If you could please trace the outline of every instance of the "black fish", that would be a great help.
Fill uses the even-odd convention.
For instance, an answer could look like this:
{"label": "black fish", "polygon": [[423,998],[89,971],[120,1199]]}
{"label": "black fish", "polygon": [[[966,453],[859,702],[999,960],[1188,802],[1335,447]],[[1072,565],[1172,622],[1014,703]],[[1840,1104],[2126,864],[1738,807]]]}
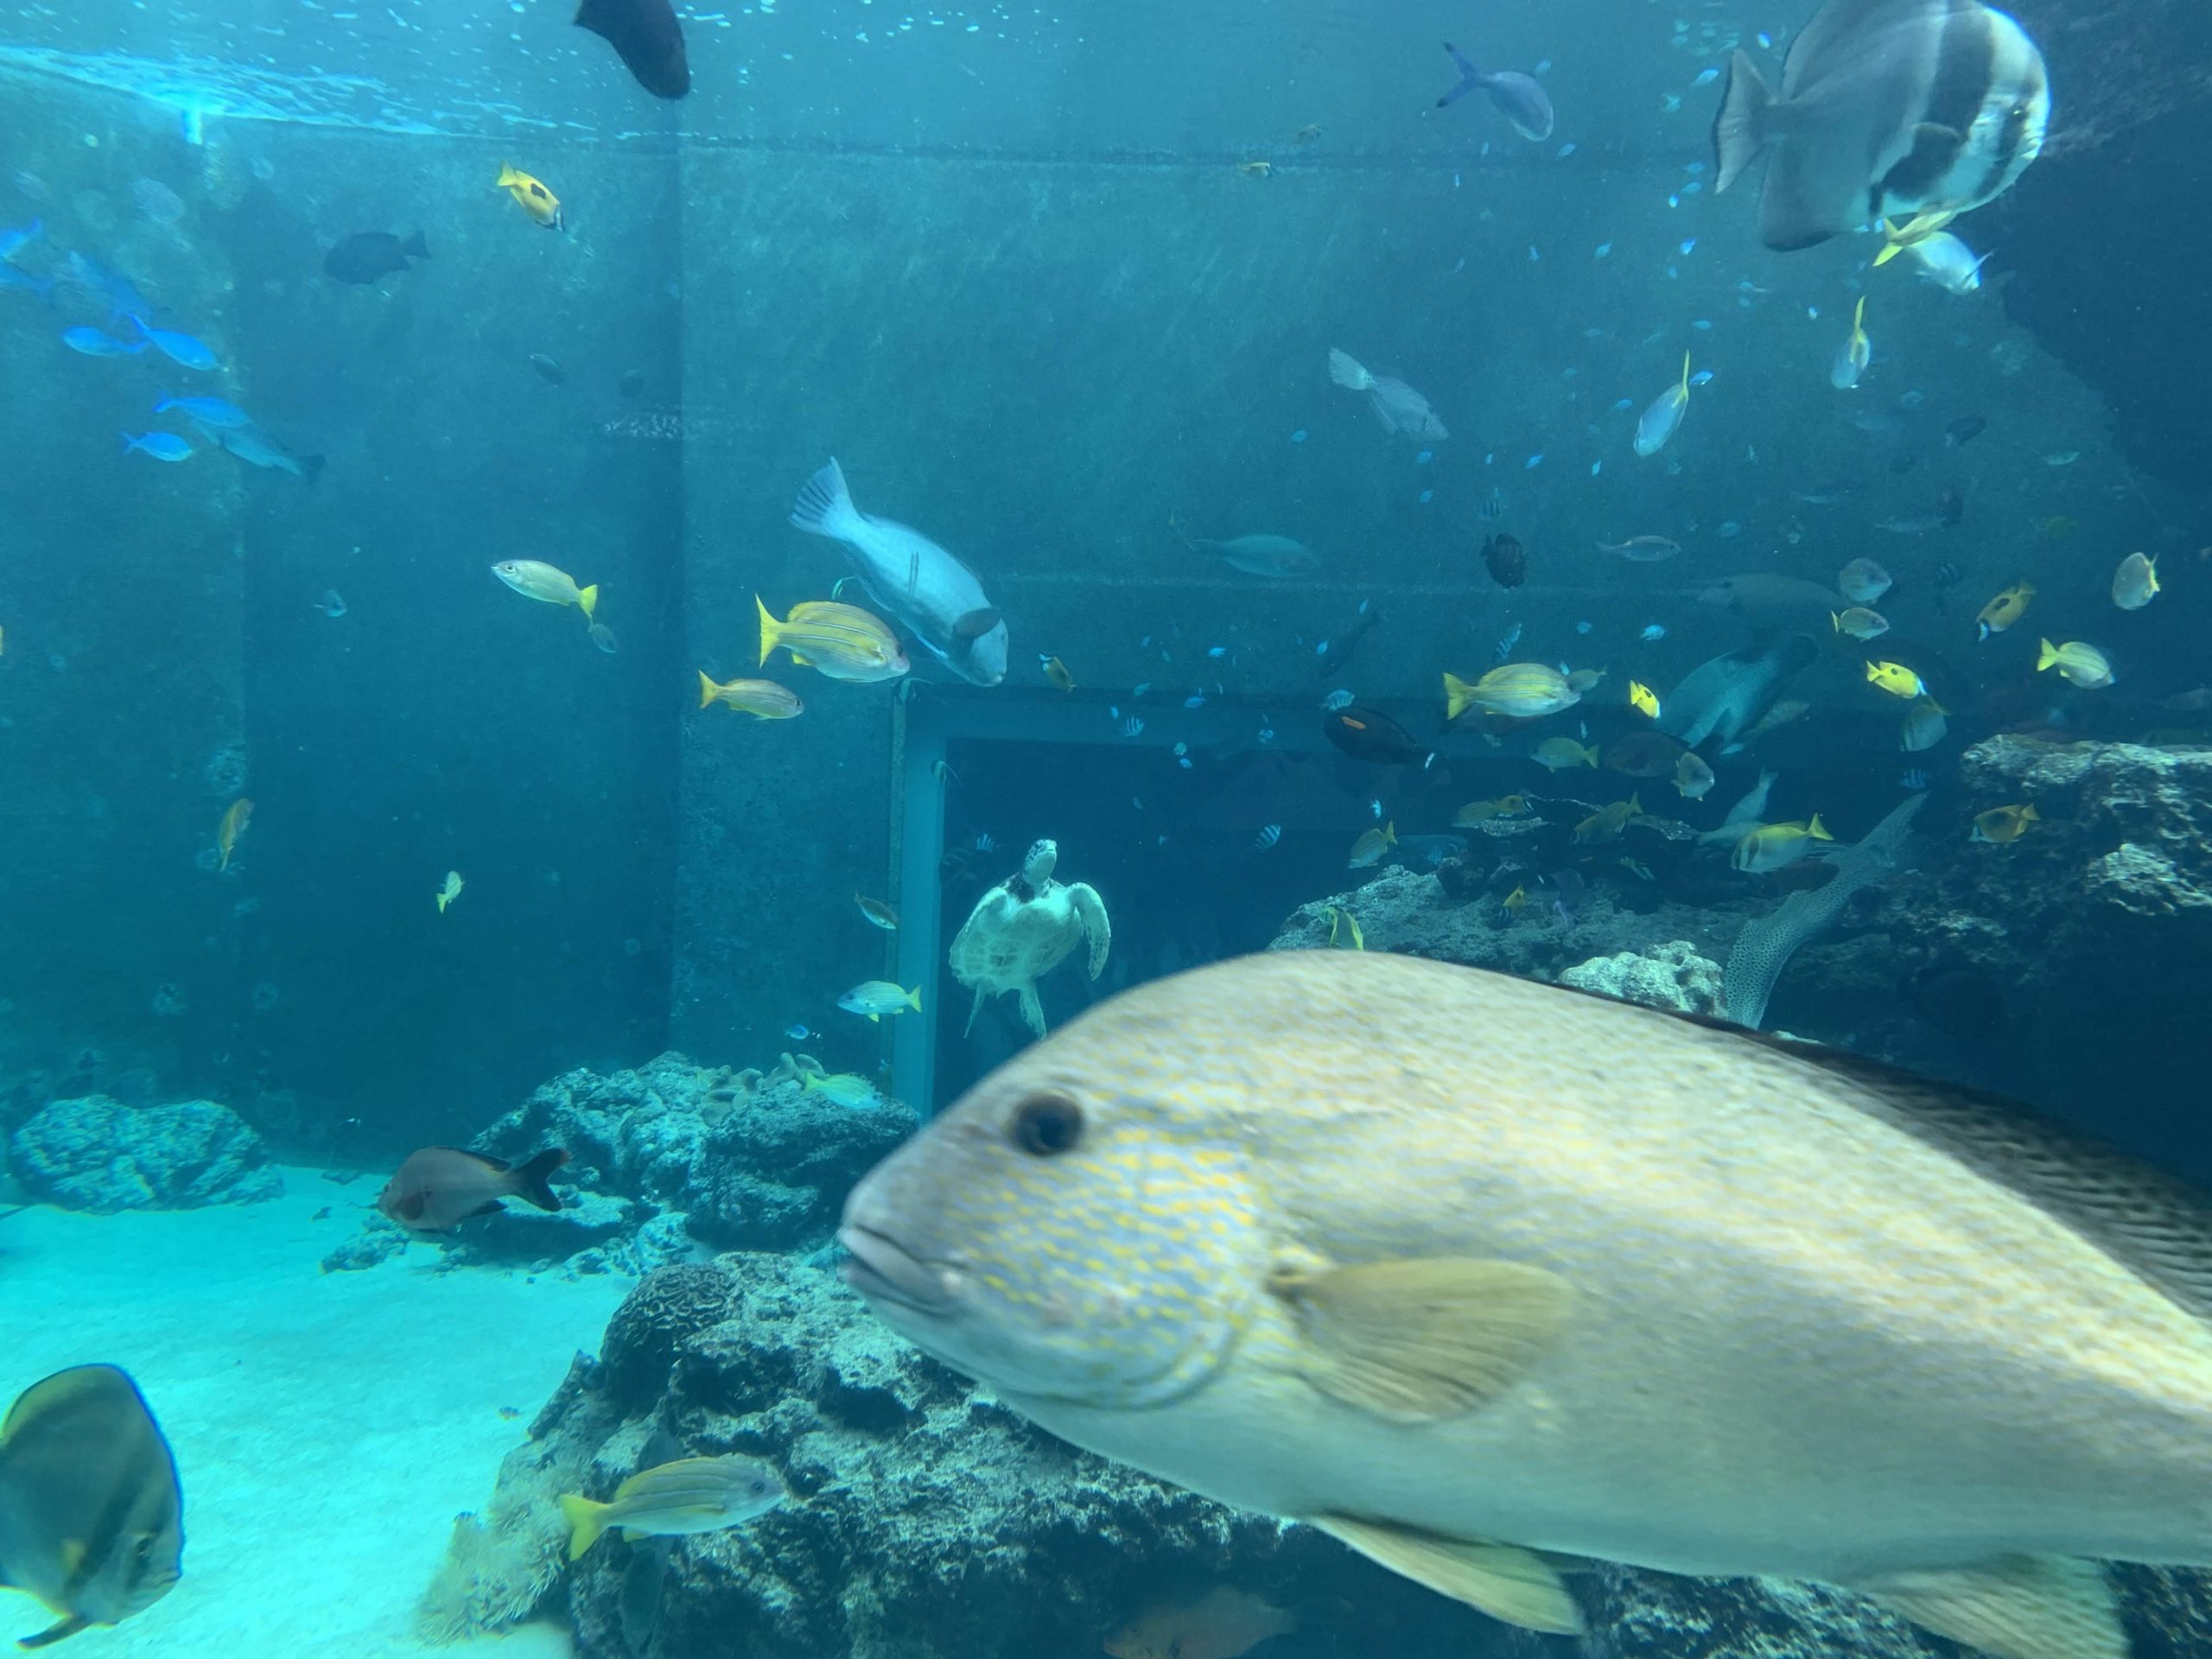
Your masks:
{"label": "black fish", "polygon": [[1791,41],[1777,94],[1762,79],[1750,55],[1738,49],[1713,132],[1717,160],[1715,194],[1726,191],[1757,156],[1772,151],[1759,203],[1762,239],[1778,251],[1806,248],[1885,217],[1904,220],[1926,211],[1962,212],[2005,191],[2041,151],[2050,110],[2044,62],[2036,44],[2012,18],[1975,0],[1827,0]]}
{"label": "black fish", "polygon": [[564,385],[568,380],[568,373],[557,361],[542,353],[532,353],[529,359],[530,364],[541,378],[554,385]]}
{"label": "black fish", "polygon": [[409,270],[410,258],[427,260],[430,257],[423,232],[404,239],[388,232],[362,232],[346,238],[329,251],[323,264],[324,272],[336,281],[359,285],[372,284],[385,275]]}
{"label": "black fish", "polygon": [[1955,420],[1946,427],[1946,446],[1952,448],[1960,448],[1971,442],[1986,429],[1987,420],[1978,415],[1968,415]]}
{"label": "black fish", "polygon": [[1362,639],[1381,618],[1380,613],[1370,609],[1363,603],[1357,620],[1349,628],[1325,643],[1318,657],[1317,679],[1332,679],[1347,664]]}
{"label": "black fish", "polygon": [[1481,556],[1492,577],[1501,587],[1510,589],[1522,585],[1526,576],[1526,556],[1522,546],[1514,536],[1497,532],[1485,542]]}
{"label": "black fish", "polygon": [[1379,765],[1405,764],[1423,760],[1430,752],[1391,717],[1370,707],[1357,703],[1326,712],[1323,721],[1325,735],[1338,749],[1355,759]]}
{"label": "black fish", "polygon": [[691,86],[685,42],[671,0],[582,0],[574,23],[603,37],[612,45],[639,85],[656,97],[674,100],[686,96]]}

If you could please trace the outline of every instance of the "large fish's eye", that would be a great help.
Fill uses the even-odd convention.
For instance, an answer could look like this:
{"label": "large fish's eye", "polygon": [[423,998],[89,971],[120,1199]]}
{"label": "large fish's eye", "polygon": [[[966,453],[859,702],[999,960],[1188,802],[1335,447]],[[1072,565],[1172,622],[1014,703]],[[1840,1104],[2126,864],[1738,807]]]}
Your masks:
{"label": "large fish's eye", "polygon": [[1012,1128],[1013,1141],[1024,1151],[1039,1158],[1053,1158],[1073,1149],[1081,1139],[1084,1124],[1083,1110],[1076,1103],[1062,1096],[1047,1095],[1031,1097],[1022,1103],[1014,1114]]}

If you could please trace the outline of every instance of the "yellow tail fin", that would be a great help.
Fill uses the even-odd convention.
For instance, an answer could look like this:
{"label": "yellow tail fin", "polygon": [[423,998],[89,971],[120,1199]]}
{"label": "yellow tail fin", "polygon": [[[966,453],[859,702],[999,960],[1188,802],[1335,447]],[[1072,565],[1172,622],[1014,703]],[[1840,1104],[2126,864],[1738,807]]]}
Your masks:
{"label": "yellow tail fin", "polygon": [[1679,393],[1680,398],[1686,401],[1690,392],[1691,363],[1691,353],[1686,350],[1684,356],[1681,378]]}
{"label": "yellow tail fin", "polygon": [[760,664],[765,666],[779,644],[781,626],[766,607],[764,601],[756,593],[756,605],[759,613],[760,630]]}
{"label": "yellow tail fin", "polygon": [[573,1529],[567,1557],[572,1561],[581,1559],[594,1544],[607,1526],[606,1516],[612,1505],[590,1501],[579,1494],[564,1494],[558,1499],[563,1514]]}
{"label": "yellow tail fin", "polygon": [[719,689],[705,671],[700,671],[698,676],[700,683],[700,699],[699,707],[702,709],[708,707],[715,700]]}
{"label": "yellow tail fin", "polygon": [[596,583],[580,589],[578,602],[588,620],[593,617],[600,590]]}
{"label": "yellow tail fin", "polygon": [[511,164],[503,162],[495,188],[511,189],[521,182],[520,176],[515,172]]}
{"label": "yellow tail fin", "polygon": [[1458,719],[1471,703],[1473,689],[1471,685],[1447,671],[1443,676],[1447,707],[1447,721]]}
{"label": "yellow tail fin", "polygon": [[2059,652],[2047,638],[2039,640],[2039,652],[2037,671],[2046,671],[2059,661]]}
{"label": "yellow tail fin", "polygon": [[921,1011],[920,988],[918,984],[912,992],[908,993],[906,999],[907,1005],[918,1013]]}

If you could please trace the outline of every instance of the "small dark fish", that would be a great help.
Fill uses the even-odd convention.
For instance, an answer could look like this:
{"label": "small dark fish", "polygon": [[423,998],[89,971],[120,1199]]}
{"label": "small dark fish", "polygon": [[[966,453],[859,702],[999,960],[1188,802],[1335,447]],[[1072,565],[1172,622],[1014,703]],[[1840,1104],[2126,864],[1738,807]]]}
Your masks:
{"label": "small dark fish", "polygon": [[1947,588],[1957,585],[1962,579],[1962,572],[1956,563],[1947,562],[1938,565],[1933,577],[1939,586]]}
{"label": "small dark fish", "polygon": [[1363,637],[1381,619],[1381,613],[1373,610],[1363,602],[1360,613],[1353,624],[1327,642],[1319,654],[1316,679],[1325,681],[1333,678],[1349,662]]}
{"label": "small dark fish", "polygon": [[1968,415],[1952,421],[1946,428],[1946,447],[1960,448],[1970,442],[1985,430],[1988,423],[1986,418],[1978,415]]}
{"label": "small dark fish", "polygon": [[564,385],[569,378],[567,372],[556,360],[543,353],[532,353],[528,359],[533,368],[543,379],[554,385]]}
{"label": "small dark fish", "polygon": [[569,1153],[558,1147],[545,1149],[518,1166],[467,1149],[432,1147],[418,1150],[407,1159],[382,1191],[376,1205],[385,1217],[414,1231],[446,1231],[457,1226],[463,1220],[501,1209],[503,1198],[518,1197],[544,1211],[559,1211],[563,1204],[547,1184],[551,1174],[569,1161]]}
{"label": "small dark fish", "polygon": [[330,1218],[333,1214],[333,1206],[326,1205],[321,1208],[311,1216],[311,1220],[319,1221]]}
{"label": "small dark fish", "polygon": [[671,0],[582,0],[574,23],[601,36],[611,44],[639,84],[655,97],[669,99],[683,99],[691,88],[684,38]]}
{"label": "small dark fish", "polygon": [[1522,544],[1511,535],[1501,532],[1491,536],[1483,548],[1481,556],[1491,576],[1503,588],[1510,589],[1522,585],[1526,577],[1526,555]]}
{"label": "small dark fish", "polygon": [[1561,919],[1571,921],[1580,907],[1586,891],[1586,884],[1580,874],[1570,869],[1562,869],[1546,878],[1558,892],[1552,908]]}
{"label": "small dark fish", "polygon": [[1947,527],[1955,527],[1961,522],[1965,506],[1963,493],[1955,486],[1947,484],[1940,490],[1937,499],[1937,510],[1942,524]]}
{"label": "small dark fish", "polygon": [[1522,137],[1538,143],[1550,137],[1556,118],[1551,101],[1535,80],[1528,75],[1512,71],[1483,73],[1447,41],[1444,48],[1459,72],[1461,80],[1437,100],[1437,107],[1447,106],[1477,89],[1486,92],[1496,107]]}
{"label": "small dark fish", "polygon": [[1478,514],[1485,520],[1495,522],[1502,519],[1508,507],[1508,499],[1501,489],[1492,486],[1478,505]]}
{"label": "small dark fish", "polygon": [[588,634],[593,644],[601,652],[607,654],[616,654],[620,648],[615,633],[607,624],[595,620],[588,626]]}
{"label": "small dark fish", "polygon": [[1685,750],[1681,743],[1656,730],[1634,730],[1614,741],[1604,752],[1603,765],[1607,768],[1634,778],[1652,779],[1672,777]]}
{"label": "small dark fish", "polygon": [[1324,714],[1324,734],[1340,751],[1355,759],[1379,765],[1405,764],[1423,760],[1430,752],[1391,717],[1367,705],[1357,703]]}
{"label": "small dark fish", "polygon": [[409,270],[410,260],[430,258],[423,233],[419,231],[404,239],[387,232],[373,231],[357,233],[343,239],[330,250],[322,264],[326,274],[336,281],[358,285],[373,284],[385,275]]}
{"label": "small dark fish", "polygon": [[633,401],[642,394],[645,385],[645,376],[641,370],[632,368],[625,372],[618,383],[618,394],[626,400]]}

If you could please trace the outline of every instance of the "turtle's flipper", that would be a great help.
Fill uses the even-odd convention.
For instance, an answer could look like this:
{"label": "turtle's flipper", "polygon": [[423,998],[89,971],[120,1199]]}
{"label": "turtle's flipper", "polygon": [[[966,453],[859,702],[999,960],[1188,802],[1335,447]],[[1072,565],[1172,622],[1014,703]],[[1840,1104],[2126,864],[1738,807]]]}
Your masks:
{"label": "turtle's flipper", "polygon": [[1033,981],[1023,982],[1018,988],[1021,1013],[1025,1021],[1039,1039],[1046,1033],[1046,1021],[1036,984]]}
{"label": "turtle's flipper", "polygon": [[1068,888],[1071,904],[1089,942],[1088,966],[1089,976],[1095,982],[1105,964],[1110,947],[1111,935],[1110,924],[1101,898],[1089,884],[1077,883]]}
{"label": "turtle's flipper", "polygon": [[986,986],[978,983],[968,1022],[963,1029],[963,1039],[972,1033],[973,1024],[985,1001],[988,991]]}

